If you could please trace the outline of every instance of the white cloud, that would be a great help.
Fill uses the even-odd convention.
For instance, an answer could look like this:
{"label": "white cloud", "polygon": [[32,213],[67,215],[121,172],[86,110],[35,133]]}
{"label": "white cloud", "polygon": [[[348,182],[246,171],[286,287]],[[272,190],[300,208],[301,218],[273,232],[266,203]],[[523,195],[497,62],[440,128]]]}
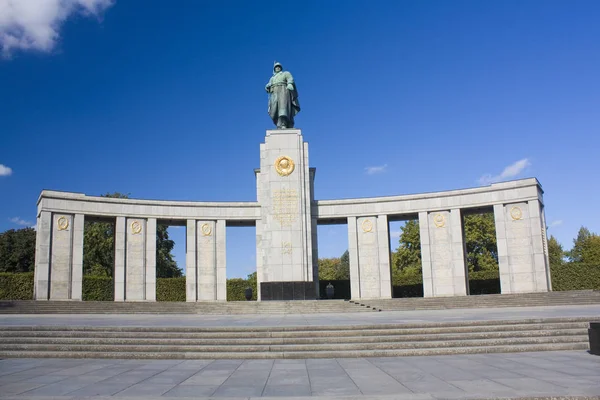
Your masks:
{"label": "white cloud", "polygon": [[11,168],[6,166],[2,164],[0,164],[0,176],[9,176],[12,174],[12,170]]}
{"label": "white cloud", "polygon": [[387,168],[387,164],[386,164],[379,166],[375,166],[365,167],[365,170],[366,174],[371,175],[385,172]]}
{"label": "white cloud", "polygon": [[555,220],[551,222],[548,226],[549,228],[556,227],[562,225],[563,221],[564,220]]}
{"label": "white cloud", "polygon": [[480,185],[487,185],[514,177],[520,174],[527,167],[531,166],[531,162],[526,157],[504,168],[504,170],[498,175],[493,176],[490,174],[486,174],[480,177],[478,181]]}
{"label": "white cloud", "polygon": [[24,220],[19,217],[13,217],[15,218],[10,218],[9,221],[17,225],[29,227],[32,227],[34,224],[32,222]]}
{"label": "white cloud", "polygon": [[55,46],[60,36],[59,31],[62,24],[68,18],[73,15],[80,14],[90,16],[100,17],[104,10],[113,5],[115,0],[0,0],[0,47],[4,57],[9,57],[14,50],[32,50],[44,52],[50,52]]}

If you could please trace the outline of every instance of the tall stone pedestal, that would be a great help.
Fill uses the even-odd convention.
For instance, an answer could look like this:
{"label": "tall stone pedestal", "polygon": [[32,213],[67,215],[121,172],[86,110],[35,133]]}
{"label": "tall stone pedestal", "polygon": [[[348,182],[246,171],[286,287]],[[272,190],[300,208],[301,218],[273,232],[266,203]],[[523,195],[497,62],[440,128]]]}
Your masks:
{"label": "tall stone pedestal", "polygon": [[311,220],[311,204],[314,200],[313,188],[314,170],[308,167],[308,144],[303,141],[301,131],[297,129],[266,131],[265,143],[260,145],[261,155],[260,169],[256,171],[258,200],[261,205],[261,218],[257,223],[257,277],[259,294],[258,298],[262,300],[281,300],[316,299],[318,286],[316,238],[316,220]]}

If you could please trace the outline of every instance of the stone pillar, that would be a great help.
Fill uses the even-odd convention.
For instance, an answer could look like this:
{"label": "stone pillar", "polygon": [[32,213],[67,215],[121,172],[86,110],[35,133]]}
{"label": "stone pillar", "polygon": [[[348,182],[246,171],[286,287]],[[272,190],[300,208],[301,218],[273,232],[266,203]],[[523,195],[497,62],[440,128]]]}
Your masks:
{"label": "stone pillar", "polygon": [[48,300],[50,296],[50,259],[52,214],[46,211],[41,211],[37,217],[36,232],[36,246],[35,261],[34,284],[34,298],[37,300]]}
{"label": "stone pillar", "polygon": [[145,300],[146,288],[146,230],[147,225],[146,220],[137,218],[126,218],[126,225],[125,282],[125,301],[141,301]]}
{"label": "stone pillar", "polygon": [[[421,234],[424,292],[425,297],[462,296],[467,295],[467,278],[464,257],[464,248],[462,230],[462,222],[459,208],[449,211],[428,212],[426,216],[419,214],[420,230]],[[424,240],[423,234],[427,235]],[[426,223],[426,227],[421,226]]]}
{"label": "stone pillar", "polygon": [[546,292],[550,287],[547,259],[545,253],[547,246],[539,201],[535,201],[493,206],[496,225],[496,231],[498,246],[501,293],[513,293]]}
{"label": "stone pillar", "polygon": [[186,302],[195,302],[198,300],[197,275],[198,272],[196,266],[197,266],[196,235],[196,220],[187,220],[186,231]]}
{"label": "stone pillar", "polygon": [[116,217],[115,226],[115,240],[114,249],[115,253],[114,262],[114,301],[125,301],[125,288],[126,278],[125,274],[126,234],[126,217]]}
{"label": "stone pillar", "polygon": [[227,301],[226,275],[226,220],[218,220],[216,223],[216,301]]}
{"label": "stone pillar", "polygon": [[196,234],[197,240],[197,285],[198,301],[215,301],[217,298],[217,254],[215,233],[216,221],[197,221],[197,230]]}
{"label": "stone pillar", "polygon": [[[390,258],[389,251],[389,235],[386,215],[376,216],[362,217],[349,219],[349,238],[356,239],[356,247],[350,252],[351,290],[351,296],[355,299],[372,299],[391,298]],[[348,243],[350,248],[353,243]],[[353,257],[357,261],[353,263]]]}
{"label": "stone pillar", "polygon": [[262,259],[259,263],[263,270],[261,288],[261,299],[266,300],[315,299],[315,289],[313,273],[311,199],[311,177],[308,161],[308,144],[304,143],[301,131],[297,129],[267,130],[265,142],[261,147],[261,164],[258,183],[261,208],[261,220],[256,223],[262,226],[256,230],[261,232],[259,255]]}
{"label": "stone pillar", "polygon": [[[257,287],[257,291],[256,295],[257,301],[261,301],[261,284],[265,279],[264,275],[264,271],[262,263],[264,258],[264,253],[262,247],[262,221],[257,221],[255,226],[256,236],[256,257]],[[260,168],[254,169],[256,180],[257,201],[260,205],[262,200],[261,195],[267,191],[263,192],[261,183],[260,178]],[[267,155],[264,151],[265,145],[261,143],[260,147],[261,151],[261,164],[262,160],[263,154]]]}
{"label": "stone pillar", "polygon": [[358,253],[358,242],[357,221],[356,217],[347,217],[348,241],[349,262],[350,276],[351,298],[356,299],[361,298],[360,283],[359,258]]}
{"label": "stone pillar", "polygon": [[157,230],[157,221],[153,218],[146,219],[146,240],[145,247],[146,251],[145,260],[145,301],[156,301],[156,252]]}
{"label": "stone pillar", "polygon": [[419,228],[421,248],[422,268],[422,276],[424,297],[434,297],[432,270],[431,249],[430,240],[429,221],[428,212],[419,212]]}
{"label": "stone pillar", "polygon": [[71,293],[71,300],[82,300],[83,261],[84,230],[84,214],[75,214],[73,228],[73,251],[72,270]]}
{"label": "stone pillar", "polygon": [[52,213],[52,233],[50,259],[50,300],[66,300],[70,298],[71,288],[72,268],[73,246],[73,215],[63,214],[56,214]]}
{"label": "stone pillar", "polygon": [[391,264],[391,259],[389,243],[390,242],[389,233],[389,225],[387,215],[378,215],[377,220],[378,246],[378,251],[380,283],[380,294],[381,298],[392,298]]}

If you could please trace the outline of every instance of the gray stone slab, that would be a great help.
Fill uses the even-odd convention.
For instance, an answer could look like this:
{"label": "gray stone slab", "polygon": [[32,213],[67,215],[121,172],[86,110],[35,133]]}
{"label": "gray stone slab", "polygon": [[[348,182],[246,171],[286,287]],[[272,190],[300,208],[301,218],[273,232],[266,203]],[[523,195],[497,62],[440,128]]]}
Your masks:
{"label": "gray stone slab", "polygon": [[117,393],[116,396],[120,397],[135,396],[160,396],[170,390],[176,385],[172,384],[148,384],[144,382],[144,383],[133,385],[122,391]]}
{"label": "gray stone slab", "polygon": [[16,382],[0,386],[0,393],[2,393],[2,396],[12,395],[16,395],[39,387],[44,385],[40,383]]}
{"label": "gray stone slab", "polygon": [[123,390],[132,385],[129,383],[108,383],[104,381],[88,385],[82,388],[66,394],[72,396],[111,396]]}
{"label": "gray stone slab", "polygon": [[486,379],[481,379],[479,380],[453,380],[447,381],[447,383],[460,389],[467,393],[487,393],[488,396],[496,396],[517,397],[520,393],[515,389],[494,381]]}
{"label": "gray stone slab", "polygon": [[59,383],[48,384],[21,394],[24,396],[61,396],[74,391],[82,388],[88,385],[88,383],[84,383],[64,382],[57,382]]}
{"label": "gray stone slab", "polygon": [[264,386],[253,386],[245,387],[247,386],[227,385],[221,385],[214,393],[212,396],[217,397],[240,397],[261,396],[264,390]]}
{"label": "gray stone slab", "polygon": [[311,389],[310,385],[267,385],[264,389],[262,396],[311,396]]}
{"label": "gray stone slab", "polygon": [[434,379],[425,381],[420,381],[402,382],[410,391],[418,393],[427,393],[435,395],[440,394],[445,394],[447,395],[452,394],[465,395],[467,392],[447,382],[440,379]]}
{"label": "gray stone slab", "polygon": [[196,398],[200,396],[210,396],[220,387],[217,385],[177,385],[167,392],[163,394],[163,396],[170,397],[191,397]]}
{"label": "gray stone slab", "polygon": [[537,390],[547,392],[553,392],[561,394],[564,392],[564,388],[553,384],[545,380],[540,379],[523,377],[524,378],[497,378],[493,379],[494,381],[502,384],[509,387],[519,390]]}

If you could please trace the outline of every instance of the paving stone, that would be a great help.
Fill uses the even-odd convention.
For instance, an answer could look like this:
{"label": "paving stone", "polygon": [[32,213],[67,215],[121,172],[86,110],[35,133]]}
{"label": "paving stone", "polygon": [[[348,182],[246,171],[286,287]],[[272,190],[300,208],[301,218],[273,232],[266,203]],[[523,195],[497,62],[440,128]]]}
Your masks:
{"label": "paving stone", "polygon": [[125,389],[132,385],[129,383],[108,383],[102,380],[102,382],[91,384],[84,387],[75,391],[67,393],[68,396],[111,396]]}
{"label": "paving stone", "polygon": [[126,389],[122,391],[117,393],[116,396],[120,397],[133,396],[160,396],[170,390],[176,385],[172,384],[152,384],[142,383],[131,386]]}
{"label": "paving stone", "polygon": [[163,396],[170,397],[189,397],[210,396],[220,387],[217,385],[177,385],[167,392],[163,394]]}
{"label": "paving stone", "polygon": [[61,396],[71,392],[79,389],[88,385],[87,383],[59,382],[58,383],[48,384],[21,394],[21,395],[26,396]]}
{"label": "paving stone", "polygon": [[264,386],[251,386],[221,385],[214,393],[212,396],[217,397],[240,397],[261,396],[263,392]]}
{"label": "paving stone", "polygon": [[16,382],[14,383],[9,383],[5,385],[0,386],[0,392],[4,396],[11,395],[15,395],[43,386],[43,383],[38,383]]}
{"label": "paving stone", "polygon": [[311,389],[310,385],[267,385],[264,389],[262,396],[311,396]]}

